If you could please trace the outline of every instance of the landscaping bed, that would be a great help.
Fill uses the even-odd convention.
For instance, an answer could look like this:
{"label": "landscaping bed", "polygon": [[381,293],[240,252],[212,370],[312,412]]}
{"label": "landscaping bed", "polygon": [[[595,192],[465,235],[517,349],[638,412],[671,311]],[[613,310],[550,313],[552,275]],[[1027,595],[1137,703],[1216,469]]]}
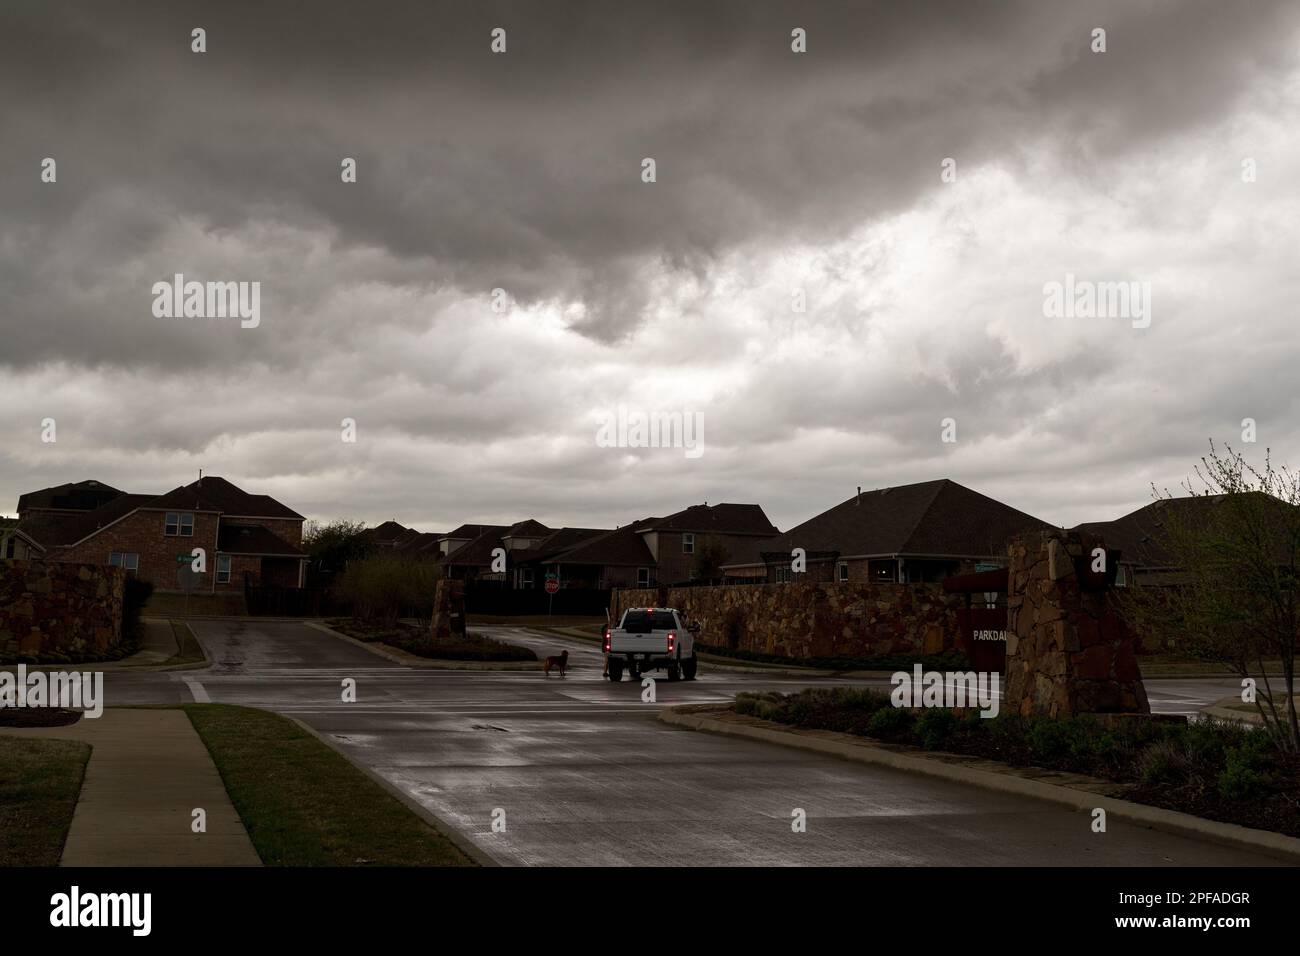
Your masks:
{"label": "landscaping bed", "polygon": [[454,844],[334,750],[287,718],[257,709],[217,704],[193,704],[183,707],[211,755],[233,803],[263,863],[278,866],[451,866],[474,865]]}
{"label": "landscaping bed", "polygon": [[504,661],[537,661],[536,653],[529,649],[503,643],[472,632],[450,641],[431,641],[428,627],[417,627],[401,623],[391,626],[352,619],[332,619],[326,622],[329,627],[351,638],[369,643],[382,643],[424,658],[440,660],[499,662]]}
{"label": "landscaping bed", "polygon": [[1007,715],[984,719],[975,711],[960,712],[940,708],[913,710],[893,707],[888,694],[860,688],[809,689],[795,694],[738,694],[735,712],[801,728],[836,731],[892,743],[984,758],[1019,767],[1034,767],[1082,774],[1126,785],[1125,799],[1212,819],[1300,837],[1300,766],[1284,758],[1264,732],[1236,722],[1201,720],[1187,724],[1139,718],[1024,718]]}
{"label": "landscaping bed", "polygon": [[0,868],[24,866],[54,867],[59,863],[80,792],[85,769],[92,747],[81,742],[0,736]]}

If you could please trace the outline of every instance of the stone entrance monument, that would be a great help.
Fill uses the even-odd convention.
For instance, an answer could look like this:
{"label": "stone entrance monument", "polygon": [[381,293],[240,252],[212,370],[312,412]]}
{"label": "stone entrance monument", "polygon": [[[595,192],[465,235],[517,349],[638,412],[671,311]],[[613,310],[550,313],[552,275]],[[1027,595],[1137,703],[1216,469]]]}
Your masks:
{"label": "stone entrance monument", "polygon": [[1150,710],[1135,653],[1133,637],[1115,610],[1112,593],[1117,552],[1107,553],[1105,570],[1095,571],[1097,549],[1104,547],[1096,536],[1055,530],[1013,540],[1010,547],[1006,671],[1004,711],[1022,716],[1064,716],[1107,713],[1149,714]]}

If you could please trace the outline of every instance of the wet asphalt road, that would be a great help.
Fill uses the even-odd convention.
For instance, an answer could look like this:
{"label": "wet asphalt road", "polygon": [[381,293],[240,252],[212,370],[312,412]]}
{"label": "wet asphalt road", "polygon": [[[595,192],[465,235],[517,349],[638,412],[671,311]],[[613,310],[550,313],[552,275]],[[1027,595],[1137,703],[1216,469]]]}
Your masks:
{"label": "wet asphalt road", "polygon": [[[214,665],[204,670],[106,674],[109,705],[200,700],[256,706],[295,716],[338,742],[352,760],[381,774],[502,863],[518,865],[1276,865],[1270,858],[1137,827],[1112,819],[1106,834],[1092,834],[1089,815],[1032,800],[762,743],[672,728],[654,719],[659,709],[677,704],[727,701],[739,690],[873,682],[727,673],[703,665],[697,682],[658,682],[656,704],[642,703],[640,684],[603,681],[595,646],[534,635],[516,628],[475,629],[552,654],[567,646],[572,665],[566,680],[537,673],[410,670],[302,623],[196,620],[192,624]],[[1233,692],[1232,681],[1149,681],[1154,710],[1181,713]],[[357,680],[357,703],[341,703],[341,680]],[[793,809],[807,812],[807,833],[791,832]],[[505,833],[492,832],[493,812],[504,811]]]}

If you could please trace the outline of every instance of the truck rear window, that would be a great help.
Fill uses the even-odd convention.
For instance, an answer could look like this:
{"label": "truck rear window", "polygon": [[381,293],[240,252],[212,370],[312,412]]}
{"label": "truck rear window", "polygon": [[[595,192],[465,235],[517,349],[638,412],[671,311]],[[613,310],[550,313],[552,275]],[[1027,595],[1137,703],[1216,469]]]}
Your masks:
{"label": "truck rear window", "polygon": [[629,611],[625,617],[623,624],[623,631],[630,633],[648,633],[655,630],[672,630],[677,626],[672,612],[660,610],[648,611]]}

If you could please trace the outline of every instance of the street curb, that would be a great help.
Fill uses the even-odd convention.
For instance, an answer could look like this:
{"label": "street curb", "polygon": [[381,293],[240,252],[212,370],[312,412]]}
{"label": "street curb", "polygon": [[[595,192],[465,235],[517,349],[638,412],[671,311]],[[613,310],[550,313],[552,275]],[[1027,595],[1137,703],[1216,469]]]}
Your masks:
{"label": "street curb", "polygon": [[[1249,712],[1235,711],[1221,705],[1222,700],[1200,710],[1199,715],[1213,717],[1219,719],[1241,722],[1257,726],[1263,724],[1257,713]],[[1226,698],[1232,700],[1237,698]]]}
{"label": "street curb", "polygon": [[485,671],[516,671],[541,670],[542,661],[501,661],[497,662],[481,661],[440,660],[420,657],[379,642],[363,642],[333,629],[323,624],[312,621],[301,621],[305,625],[355,645],[391,662],[406,667],[448,670]]}
{"label": "street curb", "polygon": [[[840,757],[856,762],[879,765],[988,789],[1035,798],[1082,810],[1105,809],[1106,813],[1156,829],[1223,845],[1255,850],[1300,866],[1300,838],[1224,823],[1079,789],[1003,773],[945,762],[943,758],[967,759],[951,754],[915,755],[881,747],[862,738],[836,732],[818,731],[814,735],[796,734],[776,723],[755,720],[765,726],[724,722],[705,715],[700,704],[661,711],[659,719],[671,725],[729,736],[744,737]],[[721,708],[708,704],[709,711],[716,712]]]}
{"label": "street curb", "polygon": [[297,718],[286,714],[278,714],[294,723],[340,755],[352,766],[359,770],[445,837],[464,854],[482,867],[499,867],[504,865],[482,847],[470,840],[459,829],[424,806],[370,768],[357,763],[335,742]]}

